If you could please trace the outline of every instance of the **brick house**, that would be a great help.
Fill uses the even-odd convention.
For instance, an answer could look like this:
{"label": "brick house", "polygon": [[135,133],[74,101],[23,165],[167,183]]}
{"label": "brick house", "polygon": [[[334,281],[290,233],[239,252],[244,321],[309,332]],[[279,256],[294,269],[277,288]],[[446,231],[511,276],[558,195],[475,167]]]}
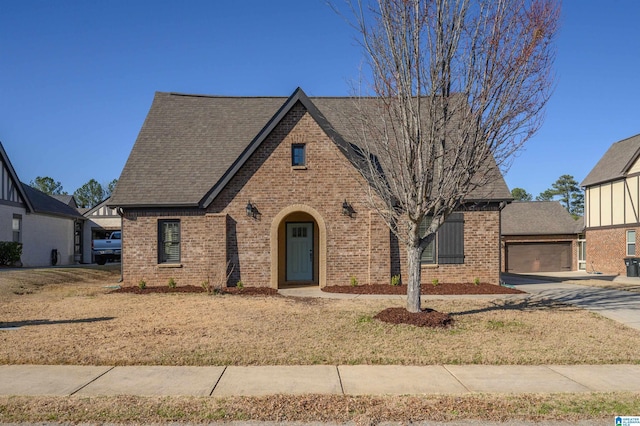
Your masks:
{"label": "brick house", "polygon": [[[392,276],[406,273],[403,250],[384,223],[363,201],[364,188],[368,185],[353,165],[354,148],[349,142],[346,118],[353,113],[353,100],[348,98],[309,98],[299,88],[289,97],[223,97],[157,93],[110,201],[110,206],[121,208],[123,240],[123,278],[125,285],[134,285],[141,279],[156,285],[165,285],[172,276],[178,284],[199,285],[227,270],[229,286],[241,281],[246,286],[267,286],[278,288],[288,284],[349,285],[353,276],[359,283],[389,283]],[[511,196],[501,175],[497,172],[495,180],[472,193],[460,211],[452,215],[439,231],[437,241],[423,255],[423,280],[472,282],[475,277],[498,285],[500,269],[500,209]]]}
{"label": "brick house", "polygon": [[537,201],[533,202],[514,202],[506,206],[502,211],[501,229],[502,233],[502,272],[525,273],[571,271],[585,269],[585,265],[583,261],[584,241],[581,237],[584,229],[583,219],[575,220],[558,201]]}
{"label": "brick house", "polygon": [[625,258],[639,256],[636,246],[636,237],[640,231],[640,134],[613,144],[581,183],[585,190],[585,220],[587,245],[586,256],[589,270],[612,274],[626,274]]}

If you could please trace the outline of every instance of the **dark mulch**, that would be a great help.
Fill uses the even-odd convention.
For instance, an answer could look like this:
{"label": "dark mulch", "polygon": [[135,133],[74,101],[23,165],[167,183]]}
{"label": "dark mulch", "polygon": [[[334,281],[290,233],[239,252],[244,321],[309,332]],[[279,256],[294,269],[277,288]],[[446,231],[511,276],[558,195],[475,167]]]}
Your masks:
{"label": "dark mulch", "polygon": [[[472,283],[443,283],[436,286],[429,284],[422,284],[421,289],[421,295],[457,295],[480,294],[520,294],[525,292],[515,289],[497,285],[482,283],[477,285]],[[406,285],[397,286],[393,286],[386,284],[370,284],[372,285],[350,286],[325,286],[322,291],[334,293],[367,294],[396,295],[406,295],[407,289]]]}
{"label": "dark mulch", "polygon": [[448,314],[429,309],[426,309],[421,312],[416,313],[412,313],[403,308],[398,307],[394,308],[388,308],[375,315],[374,318],[388,323],[397,324],[407,324],[422,327],[447,327],[453,324],[453,318]]}
{"label": "dark mulch", "polygon": [[[143,289],[137,286],[123,287],[112,291],[111,293],[122,293],[145,294],[170,293],[206,293],[205,288],[191,285],[186,286],[178,286],[171,288],[168,286],[150,286]],[[245,287],[241,288],[233,287],[225,287],[216,292],[216,294],[246,295],[250,296],[265,295],[277,295],[277,290],[266,287]]]}

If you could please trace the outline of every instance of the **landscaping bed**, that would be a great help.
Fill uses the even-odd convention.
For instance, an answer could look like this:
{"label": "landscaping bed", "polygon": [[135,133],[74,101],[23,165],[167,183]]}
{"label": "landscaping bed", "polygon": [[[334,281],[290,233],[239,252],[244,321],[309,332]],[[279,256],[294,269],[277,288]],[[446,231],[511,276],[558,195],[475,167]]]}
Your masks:
{"label": "landscaping bed", "polygon": [[[525,292],[512,288],[497,285],[482,283],[477,284],[467,283],[444,283],[435,285],[425,284],[421,285],[421,295],[444,295],[497,294],[521,294]],[[407,295],[407,286],[403,285],[398,286],[394,286],[386,284],[372,284],[370,285],[348,286],[325,286],[322,291],[334,293],[366,294],[389,295]]]}
{"label": "landscaping bed", "polygon": [[[188,285],[186,286],[178,286],[174,287],[164,286],[151,286],[143,288],[132,286],[123,287],[111,291],[111,293],[153,294],[162,293],[207,293],[206,289],[202,287]],[[241,295],[254,296],[258,295],[263,296],[273,296],[278,295],[277,290],[269,287],[222,287],[224,288],[214,290],[213,294],[224,294]]]}

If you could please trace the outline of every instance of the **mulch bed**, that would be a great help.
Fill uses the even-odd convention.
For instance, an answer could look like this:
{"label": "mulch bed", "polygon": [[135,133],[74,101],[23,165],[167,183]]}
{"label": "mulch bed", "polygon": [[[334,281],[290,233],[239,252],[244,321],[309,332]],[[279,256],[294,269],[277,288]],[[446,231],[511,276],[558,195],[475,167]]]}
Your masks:
{"label": "mulch bed", "polygon": [[[429,284],[425,284],[421,285],[421,295],[466,295],[499,294],[520,294],[525,292],[515,289],[497,285],[482,283],[478,284],[466,283],[443,283],[436,286]],[[393,286],[386,284],[370,284],[372,285],[350,286],[325,286],[322,291],[334,293],[366,294],[389,295],[406,295],[407,289],[406,285],[397,286]]]}
{"label": "mulch bed", "polygon": [[[205,288],[191,285],[186,286],[177,286],[173,288],[166,286],[149,286],[143,289],[137,286],[122,287],[109,293],[149,294],[166,293],[206,293]],[[267,296],[278,295],[277,290],[266,287],[245,287],[241,288],[233,287],[225,287],[216,292],[216,294],[244,295],[251,296]]]}
{"label": "mulch bed", "polygon": [[401,307],[397,307],[395,308],[388,308],[375,315],[374,318],[384,322],[395,324],[406,324],[421,327],[431,327],[435,328],[440,327],[447,327],[453,325],[453,318],[448,314],[429,309],[425,309],[421,312],[416,313],[412,313]]}

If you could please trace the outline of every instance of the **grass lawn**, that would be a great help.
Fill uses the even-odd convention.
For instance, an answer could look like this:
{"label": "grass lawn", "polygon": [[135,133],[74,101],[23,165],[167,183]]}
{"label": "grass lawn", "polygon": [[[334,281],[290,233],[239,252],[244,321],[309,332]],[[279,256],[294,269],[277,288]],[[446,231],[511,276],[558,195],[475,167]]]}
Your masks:
{"label": "grass lawn", "polygon": [[[400,301],[311,299],[197,294],[109,294],[110,286],[116,285],[120,271],[114,266],[102,268],[61,268],[42,270],[0,270],[0,327],[16,326],[20,328],[0,332],[0,364],[175,365],[382,364],[557,364],[640,363],[640,333],[599,315],[559,304],[497,295],[494,300],[429,300],[428,307],[451,314],[456,321],[450,329],[433,329],[391,325],[371,318],[383,308],[402,305]],[[342,397],[328,396],[212,399],[208,398],[106,398],[0,397],[0,422],[17,421],[187,421],[238,420],[351,421],[367,424],[382,420],[450,420],[470,418],[489,420],[520,419],[595,419],[640,413],[640,395],[606,394],[490,396]]]}

